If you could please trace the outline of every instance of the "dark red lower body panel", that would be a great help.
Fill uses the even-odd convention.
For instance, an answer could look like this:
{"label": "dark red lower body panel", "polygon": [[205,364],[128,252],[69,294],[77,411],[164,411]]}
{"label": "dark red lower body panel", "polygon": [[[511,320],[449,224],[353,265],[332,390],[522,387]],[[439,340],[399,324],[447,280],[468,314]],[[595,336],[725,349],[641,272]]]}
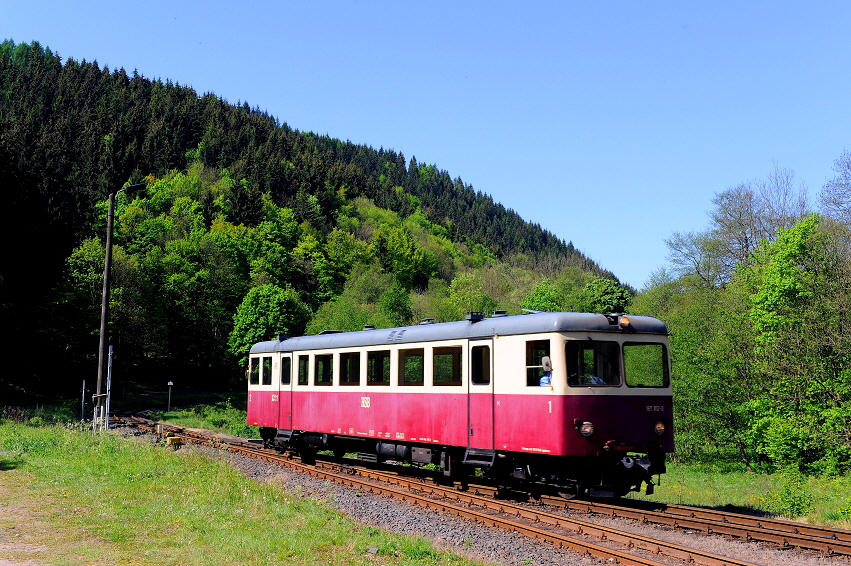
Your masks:
{"label": "dark red lower body panel", "polygon": [[[249,391],[248,425],[428,444],[460,446],[560,456],[592,456],[608,451],[641,452],[673,452],[671,397],[610,395],[554,395],[548,391],[533,395],[447,394],[400,393],[363,391],[341,392],[335,391],[285,392]],[[592,422],[596,430],[588,439],[578,433],[575,423]],[[660,436],[655,434],[654,426],[659,420],[666,424],[666,432]]]}

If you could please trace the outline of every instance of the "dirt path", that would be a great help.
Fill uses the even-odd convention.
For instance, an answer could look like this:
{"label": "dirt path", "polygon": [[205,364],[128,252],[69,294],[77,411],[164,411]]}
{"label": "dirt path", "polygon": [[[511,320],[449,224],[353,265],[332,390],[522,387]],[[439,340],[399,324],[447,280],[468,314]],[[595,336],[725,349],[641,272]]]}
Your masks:
{"label": "dirt path", "polygon": [[[8,484],[8,480],[15,480],[15,474],[8,470],[0,472],[0,566],[36,566],[40,563],[36,559],[46,550],[45,546],[36,543],[38,530],[47,528],[38,514],[24,505],[16,503],[19,494]],[[24,558],[32,555],[34,558]]]}

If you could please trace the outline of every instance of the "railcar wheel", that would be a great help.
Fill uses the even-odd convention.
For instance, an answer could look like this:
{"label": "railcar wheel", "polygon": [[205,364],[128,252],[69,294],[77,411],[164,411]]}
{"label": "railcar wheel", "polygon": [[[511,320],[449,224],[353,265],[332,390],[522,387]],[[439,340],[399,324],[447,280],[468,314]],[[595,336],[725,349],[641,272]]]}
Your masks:
{"label": "railcar wheel", "polygon": [[299,451],[300,456],[303,464],[311,465],[315,465],[316,459],[317,450],[313,448],[309,447],[302,447]]}
{"label": "railcar wheel", "polygon": [[264,427],[259,428],[259,434],[263,442],[264,448],[272,448],[274,444],[274,440],[278,430],[274,428]]}

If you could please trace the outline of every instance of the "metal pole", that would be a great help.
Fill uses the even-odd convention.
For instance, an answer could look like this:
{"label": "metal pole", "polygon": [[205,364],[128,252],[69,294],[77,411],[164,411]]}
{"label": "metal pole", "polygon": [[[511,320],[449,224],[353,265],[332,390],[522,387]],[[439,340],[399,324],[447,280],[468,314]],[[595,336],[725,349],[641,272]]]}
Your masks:
{"label": "metal pole", "polygon": [[169,389],[168,398],[167,412],[170,412],[170,407],[171,391],[173,383],[172,381],[169,381],[168,384]]}
{"label": "metal pole", "polygon": [[107,374],[106,397],[106,403],[104,417],[104,429],[108,429],[108,417],[110,409],[111,391],[111,387],[113,364],[113,345],[110,339],[108,358],[108,370]]}
{"label": "metal pole", "polygon": [[132,192],[144,188],[146,184],[140,183],[123,188],[117,191],[110,192],[108,202],[107,232],[105,246],[105,257],[103,281],[98,360],[98,375],[96,391],[96,408],[95,415],[103,415],[103,380],[107,362],[107,353],[109,309],[111,264],[112,260],[112,247],[115,199],[117,194],[125,191]]}
{"label": "metal pole", "polygon": [[86,384],[86,380],[83,380],[82,392],[81,407],[81,421],[85,421],[85,402]]}
{"label": "metal pole", "polygon": [[108,204],[107,230],[105,248],[105,259],[103,279],[99,346],[98,369],[96,392],[96,418],[100,413],[102,402],[103,378],[107,361],[107,327],[109,316],[110,278],[112,255],[112,242],[114,215],[115,192],[110,192]]}

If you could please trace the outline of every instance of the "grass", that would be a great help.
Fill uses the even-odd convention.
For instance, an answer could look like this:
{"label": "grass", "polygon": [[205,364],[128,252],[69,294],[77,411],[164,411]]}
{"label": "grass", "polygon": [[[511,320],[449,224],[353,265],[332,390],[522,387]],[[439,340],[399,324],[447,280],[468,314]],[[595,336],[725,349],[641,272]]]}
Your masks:
{"label": "grass", "polygon": [[0,541],[14,543],[3,549],[9,559],[57,564],[105,563],[125,564],[471,564],[467,560],[435,547],[422,538],[403,536],[356,524],[322,503],[301,496],[274,483],[260,484],[248,479],[218,458],[187,449],[175,452],[159,444],[135,441],[112,434],[93,434],[74,425],[34,426],[6,421],[0,427]]}
{"label": "grass", "polygon": [[190,428],[198,428],[217,431],[241,437],[258,437],[258,428],[246,425],[246,409],[234,406],[232,399],[228,398],[208,404],[197,405],[187,408],[159,412],[150,414],[150,418],[179,426]]}
{"label": "grass", "polygon": [[[116,400],[110,410],[119,410],[129,407],[160,407],[149,412],[149,417],[154,420],[163,421],[179,426],[212,430],[241,437],[258,437],[257,427],[249,427],[246,423],[246,392],[210,393],[197,393],[181,391],[172,395],[172,408],[166,411],[167,397],[165,392],[132,392],[122,401]],[[64,402],[45,405],[36,403],[10,406],[0,406],[0,421],[7,420],[37,425],[50,424],[58,424],[79,420],[80,416],[80,405],[78,400],[68,400]],[[91,419],[92,406],[89,402],[86,409],[86,417]]]}
{"label": "grass", "polygon": [[750,514],[761,514],[851,529],[851,477],[802,477],[785,474],[766,474],[727,470],[720,472],[708,466],[668,463],[668,473],[663,476],[653,496],[631,494],[634,499],[659,501],[667,503],[715,508]]}
{"label": "grass", "polygon": [[[668,463],[668,473],[664,475],[652,496],[632,494],[633,498],[722,509],[752,514],[762,514],[851,529],[851,477],[801,477],[785,474],[750,473],[727,466],[721,468],[705,465]],[[239,436],[257,437],[256,428],[245,425],[244,399],[234,394],[202,397],[189,395],[172,399],[182,405],[201,402],[205,404],[159,412],[151,417],[181,426],[214,430]],[[75,405],[60,406],[0,407],[0,418],[38,425],[61,422],[74,415]],[[0,472],[9,462],[0,460]]]}

